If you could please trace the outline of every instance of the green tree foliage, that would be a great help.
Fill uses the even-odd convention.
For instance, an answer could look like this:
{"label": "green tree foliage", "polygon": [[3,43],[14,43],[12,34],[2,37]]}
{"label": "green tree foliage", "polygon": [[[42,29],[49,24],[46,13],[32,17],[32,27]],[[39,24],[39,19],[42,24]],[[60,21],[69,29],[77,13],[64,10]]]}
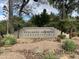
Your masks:
{"label": "green tree foliage", "polygon": [[[44,21],[46,21],[47,18],[45,18],[44,16],[43,17],[40,17],[41,15],[36,15],[32,17],[32,19],[27,22],[27,26],[32,26],[32,27],[36,27],[38,25],[40,27],[40,26],[43,26],[43,27],[54,27],[58,29],[61,31],[61,34],[62,34],[62,32],[68,33],[71,34],[72,32],[77,32],[79,28],[79,22],[78,21],[77,22],[75,18],[71,17],[71,18],[65,18],[65,20],[64,21],[62,21],[59,19],[60,18],[59,15],[54,15],[54,14],[49,15],[50,18],[49,18],[49,20],[47,20],[48,22],[45,24],[44,25],[42,24]],[[44,19],[43,18],[44,17]],[[42,18],[42,19],[41,19]],[[44,20],[45,19],[45,20]],[[41,25],[40,25],[41,24]]]}
{"label": "green tree foliage", "polygon": [[76,20],[79,21],[79,16],[76,16]]}
{"label": "green tree foliage", "polygon": [[0,32],[6,33],[7,26],[6,25],[6,21],[4,20],[2,21],[0,21]]}
{"label": "green tree foliage", "polygon": [[[12,25],[15,31],[20,29],[25,26],[25,22],[22,18],[15,16],[14,16],[12,20]],[[0,21],[0,32],[4,33],[5,35],[7,31],[7,21],[3,20],[4,21]]]}
{"label": "green tree foliage", "polygon": [[[79,8],[79,1],[77,0],[48,0],[49,3],[53,5],[53,7],[58,9],[59,10],[59,14],[62,18],[64,16],[65,17],[69,17],[67,16],[73,12],[73,10],[74,10]],[[78,10],[77,9],[77,11],[78,11]]]}
{"label": "green tree foliage", "polygon": [[59,16],[53,15],[51,13],[51,19],[49,23],[45,25],[47,26],[45,27],[54,27],[60,30],[62,35],[62,31],[63,32],[71,34],[73,32],[79,31],[78,30],[79,26],[78,28],[79,24],[79,22],[74,19],[73,17],[71,18],[65,18],[64,21],[61,21],[59,18]]}
{"label": "green tree foliage", "polygon": [[50,21],[50,16],[46,13],[46,9],[44,9],[42,13],[40,15],[36,15],[32,17],[31,22],[38,27],[43,27],[44,25],[49,23]]}
{"label": "green tree foliage", "polygon": [[14,16],[12,20],[12,24],[14,28],[15,31],[20,29],[24,27],[25,25],[25,20],[24,22],[23,18],[15,16]]}
{"label": "green tree foliage", "polygon": [[59,16],[52,14],[50,15],[51,19],[50,17],[50,22],[44,26],[48,27],[52,27],[59,28],[59,26],[58,26],[60,21]]}
{"label": "green tree foliage", "polygon": [[79,32],[79,16],[76,17],[76,19],[77,29]]}
{"label": "green tree foliage", "polygon": [[[32,19],[28,21],[27,21],[25,26],[28,27],[38,27],[34,24],[33,24],[31,20],[32,20]],[[33,17],[32,16],[32,18],[33,18]]]}
{"label": "green tree foliage", "polygon": [[14,28],[14,31],[18,31],[18,39],[19,37],[19,30],[25,26],[25,22],[22,17],[20,17],[14,16],[12,20],[12,24]]}

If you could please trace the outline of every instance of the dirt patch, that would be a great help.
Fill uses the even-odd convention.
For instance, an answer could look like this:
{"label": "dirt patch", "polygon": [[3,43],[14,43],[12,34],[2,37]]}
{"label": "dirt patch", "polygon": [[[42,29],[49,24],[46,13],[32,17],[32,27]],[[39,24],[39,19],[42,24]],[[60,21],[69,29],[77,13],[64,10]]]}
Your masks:
{"label": "dirt patch", "polygon": [[7,52],[9,53],[4,53],[0,55],[0,59],[25,59],[25,58],[22,54],[14,52]]}
{"label": "dirt patch", "polygon": [[78,45],[79,45],[79,37],[74,37],[72,38],[74,42]]}
{"label": "dirt patch", "polygon": [[[27,59],[31,59],[31,58],[38,59],[40,58],[41,59],[42,55],[39,56],[38,53],[42,54],[43,53],[45,52],[48,51],[48,50],[54,52],[56,50],[60,48],[60,43],[54,42],[53,41],[40,41],[40,42],[35,42],[35,43],[18,43],[14,45],[9,47],[2,47],[2,50],[4,50],[4,52],[0,55],[0,59],[26,59],[27,56]],[[24,54],[26,54],[24,55]],[[25,55],[27,55],[25,56]],[[28,53],[29,53],[29,54]]]}
{"label": "dirt patch", "polygon": [[68,55],[64,55],[59,58],[61,59],[70,59]]}
{"label": "dirt patch", "polygon": [[32,43],[33,41],[33,39],[17,39],[17,43],[21,44],[24,43]]}
{"label": "dirt patch", "polygon": [[[55,41],[47,41],[47,40],[44,40],[45,41],[33,42],[29,40],[29,41],[27,40],[26,43],[18,43],[14,45],[9,47],[2,47],[2,48],[0,48],[0,49],[2,49],[4,52],[0,55],[0,59],[42,59],[42,56],[43,54],[46,54],[48,50],[50,52],[56,53],[56,55],[59,59],[73,59],[71,58],[72,56],[70,56],[70,54],[68,54],[66,55],[66,53],[63,52],[63,49],[61,48],[62,42],[60,43]],[[74,59],[79,59],[79,55],[77,54],[75,55]],[[78,41],[79,39],[73,39],[73,40],[76,43],[77,42],[77,45],[79,41]],[[19,41],[18,41],[19,42]],[[42,54],[42,55],[41,54]],[[65,55],[64,54],[65,54]]]}
{"label": "dirt patch", "polygon": [[55,42],[51,41],[42,41],[34,43],[30,43],[24,44],[26,43],[22,44],[17,44],[11,47],[11,50],[13,51],[17,51],[20,50],[18,51],[27,50],[33,50],[37,48],[40,48],[42,50],[50,49],[55,50],[60,48],[60,43]]}

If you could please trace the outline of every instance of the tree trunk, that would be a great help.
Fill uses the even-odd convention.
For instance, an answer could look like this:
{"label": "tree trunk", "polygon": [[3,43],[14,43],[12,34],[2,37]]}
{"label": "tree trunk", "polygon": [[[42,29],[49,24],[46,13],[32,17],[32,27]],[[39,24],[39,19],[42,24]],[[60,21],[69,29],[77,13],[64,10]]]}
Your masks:
{"label": "tree trunk", "polygon": [[17,38],[19,39],[20,30],[18,30],[18,33]]}
{"label": "tree trunk", "polygon": [[23,8],[27,5],[30,0],[25,1],[27,0],[23,0],[23,2],[20,8],[19,13],[19,15],[20,17],[23,10]]}
{"label": "tree trunk", "polygon": [[71,27],[70,32],[69,38],[71,39],[72,37],[73,29]]}
{"label": "tree trunk", "polygon": [[63,35],[63,32],[61,30],[61,35]]}
{"label": "tree trunk", "polygon": [[8,11],[9,9],[8,14],[9,14],[8,17],[8,26],[10,33],[13,33],[14,31],[12,23],[13,13],[13,0],[8,0]]}

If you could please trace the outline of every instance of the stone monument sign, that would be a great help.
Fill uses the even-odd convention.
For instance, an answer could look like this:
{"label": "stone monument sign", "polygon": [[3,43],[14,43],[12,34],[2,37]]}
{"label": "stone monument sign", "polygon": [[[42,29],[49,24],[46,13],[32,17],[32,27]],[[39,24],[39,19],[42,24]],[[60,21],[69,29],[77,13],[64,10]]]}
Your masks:
{"label": "stone monument sign", "polygon": [[[19,37],[19,38],[30,39],[35,39],[33,38],[42,39],[40,38],[45,39],[51,39],[57,37],[60,33],[60,31],[53,27],[25,27],[19,31]],[[14,33],[17,38],[18,32],[16,32]]]}

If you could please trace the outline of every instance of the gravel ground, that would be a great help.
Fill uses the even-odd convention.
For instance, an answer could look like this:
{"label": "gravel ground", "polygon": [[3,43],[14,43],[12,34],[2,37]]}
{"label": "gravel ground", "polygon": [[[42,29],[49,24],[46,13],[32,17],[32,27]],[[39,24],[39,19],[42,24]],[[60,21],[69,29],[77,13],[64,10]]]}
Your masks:
{"label": "gravel ground", "polygon": [[[41,52],[41,53],[45,51],[46,50],[50,49],[52,51],[56,50],[54,49],[59,49],[60,48],[60,44],[56,42],[48,41],[39,41],[41,42],[31,43],[23,43],[25,44],[21,43],[23,44],[19,43],[21,44],[16,44],[10,47],[4,48],[6,47],[1,47],[5,50],[3,51],[8,50],[10,50],[10,52],[8,51],[9,52],[5,52],[0,55],[0,59],[25,59],[24,55],[21,54],[16,51],[22,51],[26,50],[29,51],[29,50],[35,53]],[[12,51],[12,52],[11,53],[11,51]]]}
{"label": "gravel ground", "polygon": [[[55,42],[54,41],[47,41],[45,40],[45,41],[35,42],[33,43],[32,40],[31,41],[27,40],[25,43],[23,43],[24,41],[22,43],[21,42],[9,47],[2,47],[2,48],[0,48],[0,49],[2,49],[4,52],[2,54],[0,54],[0,59],[31,59],[31,58],[26,58],[25,55],[21,53],[18,53],[23,51],[30,51],[35,53],[38,53],[38,52],[43,53],[44,51],[48,50],[53,52],[55,52],[55,50],[57,51],[57,50],[60,50],[61,49],[61,43]],[[62,55],[60,56],[60,59],[70,59],[68,55]],[[77,42],[77,45],[79,41],[78,38],[77,39],[74,39],[76,43]],[[79,55],[78,56],[76,55],[76,58],[75,59],[79,59]],[[37,58],[34,58],[34,59],[37,59]],[[18,52],[18,51],[20,51]],[[28,56],[27,56],[28,57]]]}
{"label": "gravel ground", "polygon": [[47,49],[51,49],[54,50],[60,48],[60,43],[55,42],[51,41],[41,41],[39,42],[33,43],[29,43],[25,44],[27,43],[21,44],[17,44],[11,47],[12,51],[23,50],[31,50],[37,48],[43,49],[43,50]]}
{"label": "gravel ground", "polygon": [[7,52],[9,53],[4,53],[0,55],[0,59],[25,59],[25,57],[19,53],[13,52]]}

